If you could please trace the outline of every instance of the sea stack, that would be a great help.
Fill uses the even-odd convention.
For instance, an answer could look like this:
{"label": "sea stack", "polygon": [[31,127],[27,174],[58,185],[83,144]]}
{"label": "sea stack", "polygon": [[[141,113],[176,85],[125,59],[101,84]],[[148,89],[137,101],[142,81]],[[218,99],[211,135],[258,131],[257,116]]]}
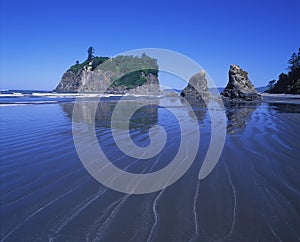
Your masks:
{"label": "sea stack", "polygon": [[122,94],[138,94],[155,95],[160,93],[160,87],[158,77],[159,68],[157,64],[157,60],[150,57],[143,53],[141,56],[118,56],[113,58],[92,56],[82,63],[77,62],[77,63],[69,68],[63,75],[59,83],[54,91],[57,92],[68,93],[91,93]]}
{"label": "sea stack", "polygon": [[229,79],[228,83],[226,87],[221,94],[222,96],[225,100],[234,101],[254,101],[261,100],[261,96],[256,90],[254,86],[251,82],[248,77],[248,73],[242,69],[237,65],[230,65],[229,75]]}
{"label": "sea stack", "polygon": [[203,70],[198,73],[192,76],[189,81],[187,86],[183,89],[180,95],[189,101],[196,102],[204,102],[204,99],[209,97],[210,95],[207,84],[206,74],[204,70]]}

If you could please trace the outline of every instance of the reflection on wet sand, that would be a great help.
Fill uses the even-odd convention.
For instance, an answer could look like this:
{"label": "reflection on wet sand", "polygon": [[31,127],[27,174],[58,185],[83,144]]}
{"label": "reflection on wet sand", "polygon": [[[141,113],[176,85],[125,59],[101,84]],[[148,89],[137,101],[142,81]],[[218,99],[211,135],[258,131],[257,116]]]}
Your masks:
{"label": "reflection on wet sand", "polygon": [[[111,117],[114,108],[116,104],[115,102],[80,102],[80,112],[75,116],[77,117],[73,116],[73,111],[75,104],[76,103],[61,103],[60,105],[62,109],[67,115],[69,118],[76,122],[83,122],[88,124],[93,123],[98,120],[109,120]],[[94,111],[96,107],[96,110],[97,108],[96,115],[93,115],[93,109]]]}
{"label": "reflection on wet sand", "polygon": [[228,120],[227,125],[227,133],[231,135],[240,132],[246,125],[251,116],[256,109],[260,104],[261,103],[249,103],[251,104],[243,103],[238,103],[231,105],[232,104],[227,104],[225,105],[226,115]]}
{"label": "reflection on wet sand", "polygon": [[278,112],[287,113],[300,113],[300,106],[296,104],[290,103],[268,103],[268,104],[270,108],[270,109],[274,109],[278,111]]}
{"label": "reflection on wet sand", "polygon": [[192,119],[194,114],[197,118],[199,122],[203,122],[204,118],[205,119],[207,112],[207,106],[209,103],[209,99],[206,100],[206,103],[203,102],[198,100],[190,100],[192,99],[187,100],[184,98],[180,98],[181,103],[184,105],[191,105],[189,106],[193,109],[188,111],[189,114]]}
{"label": "reflection on wet sand", "polygon": [[[138,108],[131,119],[129,126],[130,130],[136,129],[147,130],[154,125],[158,123],[158,108],[161,100],[152,100],[142,99],[140,100],[121,100],[126,103],[126,109],[123,109],[124,115],[130,110],[134,109],[142,104],[143,108]],[[74,116],[72,121],[79,122],[83,122],[89,124],[93,124],[95,119],[96,125],[100,122],[103,127],[111,128],[111,119],[113,111],[117,103],[116,101],[102,101],[98,102],[90,101],[88,102],[80,102],[80,111],[75,118]],[[225,103],[225,109],[227,120],[227,133],[231,135],[241,132],[246,126],[250,118],[253,113],[261,103],[235,103],[233,104]],[[183,98],[175,98],[167,100],[171,103],[175,105],[180,100],[181,105],[187,106],[188,105],[193,108],[188,110],[188,113],[192,118],[194,114],[200,123],[203,122],[207,115],[207,106],[202,102],[195,102],[188,101]],[[270,108],[270,110],[274,110],[285,113],[300,113],[299,105],[289,103],[267,102],[267,104]],[[74,103],[61,103],[62,110],[66,113],[69,118],[72,119],[73,114]],[[93,110],[96,110],[96,115],[93,115]],[[209,99],[206,104],[209,105]]]}
{"label": "reflection on wet sand", "polygon": [[[98,102],[92,101],[87,102],[80,102],[80,112],[73,118],[73,113],[74,103],[60,103],[62,109],[70,119],[76,122],[82,122],[88,124],[93,124],[96,120],[96,125],[101,123],[102,127],[111,128],[111,120],[114,109],[117,104],[117,101],[102,101]],[[122,100],[122,102],[126,103],[126,108],[121,111],[126,115],[129,110],[137,109],[130,121],[129,128],[130,130],[139,129],[146,131],[154,125],[158,123],[158,111],[160,100],[151,100],[143,99],[141,100]],[[246,126],[248,121],[253,113],[261,103],[235,103],[233,104],[225,103],[225,109],[227,120],[227,133],[231,135],[241,132],[244,127]],[[192,108],[187,111],[191,118],[197,116],[198,122],[202,123],[207,116],[207,106],[210,102],[209,99],[205,105],[203,102],[194,102],[188,101],[183,98],[173,98],[173,100],[169,99],[169,103],[177,106],[180,102],[180,105],[189,106]],[[299,105],[278,103],[267,103],[271,108],[276,109],[281,112],[300,112]],[[94,115],[92,111],[96,109],[96,115]],[[142,105],[144,106],[142,108],[136,108]]]}
{"label": "reflection on wet sand", "polygon": [[[114,109],[118,102],[104,101],[97,102],[95,101],[91,101],[89,102],[78,102],[77,104],[80,112],[76,112],[76,116],[73,115],[73,110],[76,103],[60,103],[62,109],[70,119],[74,122],[90,124],[100,124],[104,127],[111,128],[111,120]],[[137,109],[132,118],[128,129],[148,129],[157,123],[158,119],[158,110],[159,100],[122,100],[124,103],[126,108],[121,110],[121,112],[124,112],[124,116],[131,110]],[[142,104],[144,107],[139,108]],[[96,113],[93,111],[96,110]]]}

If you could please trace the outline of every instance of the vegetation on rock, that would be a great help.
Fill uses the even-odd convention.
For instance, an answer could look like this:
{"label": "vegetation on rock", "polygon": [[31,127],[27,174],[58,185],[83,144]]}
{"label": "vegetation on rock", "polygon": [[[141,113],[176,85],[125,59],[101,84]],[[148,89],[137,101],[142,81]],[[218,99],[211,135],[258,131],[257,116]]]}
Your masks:
{"label": "vegetation on rock", "polygon": [[83,69],[85,69],[94,70],[94,69],[105,61],[109,59],[108,57],[102,57],[94,56],[94,49],[93,47],[89,47],[87,51],[88,52],[88,56],[86,60],[82,63],[78,63],[80,62],[77,60],[75,65],[71,66],[68,71],[72,71],[76,73],[80,70]]}
{"label": "vegetation on rock", "polygon": [[99,67],[103,70],[107,69],[114,71],[119,74],[120,77],[115,79],[110,86],[124,86],[128,89],[134,88],[134,87],[143,85],[147,80],[147,75],[151,73],[156,76],[158,75],[158,69],[157,60],[150,57],[144,54],[140,57],[136,56],[118,56],[110,60]]}

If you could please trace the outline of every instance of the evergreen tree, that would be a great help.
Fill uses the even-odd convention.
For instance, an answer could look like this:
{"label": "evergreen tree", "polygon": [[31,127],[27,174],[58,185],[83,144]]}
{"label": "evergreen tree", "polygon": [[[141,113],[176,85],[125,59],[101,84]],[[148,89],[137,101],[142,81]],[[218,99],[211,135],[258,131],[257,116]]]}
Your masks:
{"label": "evergreen tree", "polygon": [[300,47],[297,54],[293,53],[289,61],[288,62],[289,66],[288,67],[289,70],[288,74],[282,73],[279,75],[278,80],[274,85],[274,81],[270,81],[268,87],[269,87],[266,91],[266,92],[275,93],[285,93],[296,94],[300,94]]}
{"label": "evergreen tree", "polygon": [[94,48],[93,47],[89,47],[87,51],[88,53],[88,60],[92,60],[94,57],[93,53],[94,55]]}
{"label": "evergreen tree", "polygon": [[289,67],[290,70],[293,71],[300,68],[300,49],[299,47],[298,55],[295,53],[293,53],[288,63],[290,64]]}

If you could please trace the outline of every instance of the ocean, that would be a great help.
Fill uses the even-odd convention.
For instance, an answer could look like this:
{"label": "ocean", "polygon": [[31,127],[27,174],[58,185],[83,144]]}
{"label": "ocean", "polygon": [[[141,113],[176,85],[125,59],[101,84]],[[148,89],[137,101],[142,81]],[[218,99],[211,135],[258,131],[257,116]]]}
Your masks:
{"label": "ocean", "polygon": [[[298,241],[300,237],[300,142],[300,99],[293,96],[273,95],[264,96],[262,103],[225,106],[226,136],[224,146],[220,158],[208,176],[199,180],[199,173],[211,142],[212,121],[207,108],[202,105],[188,106],[177,97],[161,97],[129,96],[124,99],[119,96],[105,96],[100,99],[95,95],[58,94],[44,91],[1,91],[0,97],[1,123],[0,149],[1,165],[0,207],[1,231],[1,241],[204,241]],[[173,183],[156,191],[141,194],[133,194],[121,192],[99,182],[92,176],[81,158],[74,140],[74,128],[79,135],[91,130],[96,134],[97,146],[114,166],[123,171],[132,174],[154,174],[169,166],[180,148],[182,140],[180,123],[174,113],[180,114],[180,120],[190,127],[190,144],[184,152],[188,155],[194,141],[194,128],[199,129],[200,139],[192,165]],[[153,126],[163,127],[166,137],[166,145],[154,147],[154,151],[161,149],[158,153],[147,159],[132,157],[130,153],[126,154],[117,144],[119,140],[125,140],[122,117],[135,110],[127,127],[132,143],[144,149],[152,143],[149,133]],[[116,119],[112,128],[113,113],[119,103],[123,104],[121,109],[125,112]],[[85,147],[95,147],[94,143],[82,135],[79,140]],[[108,174],[111,183],[119,179],[115,174]],[[74,107],[79,103],[81,108],[78,114],[74,114]],[[132,180],[134,186],[138,186],[139,181]],[[115,131],[123,131],[115,136]]]}

